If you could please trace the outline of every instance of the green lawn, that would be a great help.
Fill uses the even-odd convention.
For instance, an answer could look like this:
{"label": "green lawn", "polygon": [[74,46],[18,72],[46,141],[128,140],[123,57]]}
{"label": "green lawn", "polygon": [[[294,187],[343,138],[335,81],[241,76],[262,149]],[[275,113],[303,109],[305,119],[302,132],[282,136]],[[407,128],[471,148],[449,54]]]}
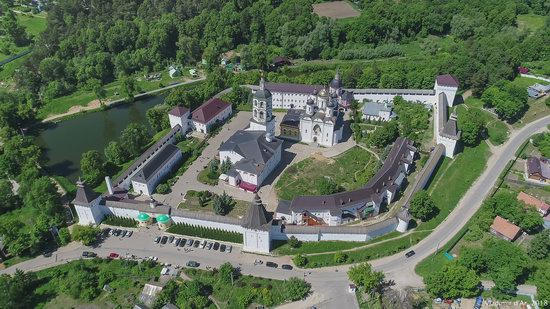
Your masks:
{"label": "green lawn", "polygon": [[277,192],[280,199],[291,200],[295,197],[301,195],[319,195],[316,185],[323,177],[329,177],[345,190],[353,190],[362,186],[376,173],[377,163],[376,158],[365,150],[359,147],[355,147],[334,158],[327,158],[317,155],[310,157],[287,168],[278,181],[276,185]]}
{"label": "green lawn", "polygon": [[[257,304],[269,305],[270,309],[286,302],[285,282],[281,280],[270,279],[248,276],[243,275],[234,280],[234,285],[230,284],[220,283],[219,272],[207,271],[196,269],[184,269],[184,271],[191,279],[199,281],[205,285],[213,287],[211,295],[215,300],[221,309],[230,308],[244,308],[239,300],[247,296],[252,296],[252,303]],[[268,290],[265,293],[271,294],[272,304],[266,304],[261,296],[262,290]],[[256,308],[256,306],[251,307],[249,308]],[[253,293],[253,295],[248,294]]]}
{"label": "green lawn", "polygon": [[518,27],[520,30],[524,30],[535,31],[543,27],[548,17],[546,16],[537,15],[533,14],[523,14],[517,16],[517,21]]}
{"label": "green lawn", "polygon": [[[209,198],[208,202],[206,203],[204,207],[201,207],[199,203],[199,198],[196,196],[191,196],[190,197],[188,193],[185,197],[186,200],[177,207],[179,208],[192,211],[208,213],[214,214],[212,204],[212,198]],[[238,218],[242,218],[244,216],[250,205],[250,201],[234,200],[235,204],[231,209],[227,216]]]}
{"label": "green lawn", "polygon": [[455,108],[457,112],[460,119],[461,113],[465,112],[466,108],[479,110],[482,117],[486,125],[488,136],[489,141],[494,145],[499,145],[503,143],[507,140],[509,132],[508,128],[505,123],[492,114],[482,109],[483,103],[477,98],[470,97],[466,100],[465,105],[460,105]]}
{"label": "green lawn", "polygon": [[47,26],[47,19],[42,17],[38,17],[34,15],[30,14],[17,14],[17,18],[20,24],[25,27],[26,31],[30,34],[36,36],[45,30]]}
{"label": "green lawn", "polygon": [[364,246],[366,242],[337,241],[330,241],[308,242],[304,242],[297,248],[292,248],[285,242],[287,241],[282,241],[280,246],[274,244],[275,248],[271,254],[280,255],[312,254],[344,250],[355,248],[360,246]]}
{"label": "green lawn", "polygon": [[541,84],[546,85],[550,84],[550,83],[547,82],[539,79],[526,77],[518,76],[512,81],[512,83],[521,87],[526,88],[532,85],[537,83]]}

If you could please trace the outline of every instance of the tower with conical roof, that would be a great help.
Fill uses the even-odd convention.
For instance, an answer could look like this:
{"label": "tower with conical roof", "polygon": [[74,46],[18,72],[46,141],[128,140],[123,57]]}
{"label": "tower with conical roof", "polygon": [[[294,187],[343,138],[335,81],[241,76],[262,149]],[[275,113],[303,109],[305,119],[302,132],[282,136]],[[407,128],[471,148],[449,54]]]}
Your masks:
{"label": "tower with conical roof", "polygon": [[271,92],[267,89],[265,84],[265,80],[262,73],[260,84],[260,89],[256,91],[253,95],[253,99],[252,106],[253,107],[252,116],[248,130],[259,131],[264,131],[271,134],[273,137],[275,134],[275,118],[272,111],[272,96]]}
{"label": "tower with conical roof", "polygon": [[401,211],[397,214],[398,224],[397,228],[396,229],[397,231],[403,233],[407,231],[409,222],[410,222],[411,218],[408,208],[403,207]]}
{"label": "tower with conical roof", "polygon": [[243,251],[262,253],[270,253],[271,235],[271,223],[272,219],[270,214],[268,213],[263,205],[261,198],[256,193],[252,202],[247,212],[244,217],[241,225],[243,228]]}
{"label": "tower with conical roof", "polygon": [[79,178],[76,183],[77,189],[75,198],[72,202],[74,206],[78,216],[79,220],[79,224],[84,225],[94,224],[95,225],[99,224],[103,219],[104,215],[99,204],[100,204],[101,196],[89,187]]}
{"label": "tower with conical roof", "polygon": [[334,79],[330,82],[329,87],[330,85],[330,94],[334,94],[339,95],[343,92],[342,91],[343,84],[341,78],[340,72],[339,68],[336,72]]}

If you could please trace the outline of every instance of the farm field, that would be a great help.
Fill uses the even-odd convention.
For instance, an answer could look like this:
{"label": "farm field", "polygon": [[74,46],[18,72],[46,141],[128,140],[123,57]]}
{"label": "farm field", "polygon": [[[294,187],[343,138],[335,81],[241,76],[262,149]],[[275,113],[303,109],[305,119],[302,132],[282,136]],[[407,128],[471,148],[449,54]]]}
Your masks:
{"label": "farm field", "polygon": [[322,17],[327,17],[333,19],[341,19],[360,16],[360,12],[353,8],[351,4],[345,1],[332,1],[334,2],[329,2],[313,4],[313,9],[314,13]]}

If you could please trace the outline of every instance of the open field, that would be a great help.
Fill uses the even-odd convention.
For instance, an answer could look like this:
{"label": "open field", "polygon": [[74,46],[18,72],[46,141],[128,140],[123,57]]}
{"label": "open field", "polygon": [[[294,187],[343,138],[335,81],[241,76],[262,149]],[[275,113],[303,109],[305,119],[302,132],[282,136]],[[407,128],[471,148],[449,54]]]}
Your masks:
{"label": "open field", "polygon": [[345,18],[356,17],[361,13],[354,9],[352,5],[345,1],[332,1],[334,2],[329,2],[313,4],[313,9],[314,13],[322,17],[326,17],[334,19],[341,19]]}
{"label": "open field", "polygon": [[[179,204],[178,208],[193,211],[214,214],[212,198],[209,198],[203,207],[200,206],[199,199],[195,193],[199,193],[198,192],[190,190],[185,197],[185,201]],[[239,200],[234,200],[235,204],[230,210],[227,216],[238,218],[242,218],[244,216],[250,205],[250,202]]]}
{"label": "open field", "polygon": [[359,147],[355,147],[334,158],[326,158],[318,154],[312,156],[287,168],[278,181],[276,185],[277,192],[280,199],[291,200],[295,197],[301,195],[315,195],[320,193],[317,187],[318,182],[324,177],[329,177],[336,183],[345,190],[354,190],[364,185],[376,173],[376,169],[378,165],[375,157],[365,150]]}
{"label": "open field", "polygon": [[47,26],[47,19],[43,17],[38,16],[31,14],[22,14],[18,13],[17,18],[20,24],[25,27],[26,31],[30,34],[36,36],[45,30]]}
{"label": "open field", "polygon": [[523,14],[517,16],[517,21],[518,27],[520,30],[524,30],[535,31],[543,27],[548,17],[539,15],[531,14]]}

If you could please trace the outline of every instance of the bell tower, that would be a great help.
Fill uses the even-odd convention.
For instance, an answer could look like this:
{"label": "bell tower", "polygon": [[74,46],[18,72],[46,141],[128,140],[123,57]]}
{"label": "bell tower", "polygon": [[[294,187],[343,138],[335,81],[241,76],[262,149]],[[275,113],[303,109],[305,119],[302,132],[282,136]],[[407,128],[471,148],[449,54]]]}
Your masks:
{"label": "bell tower", "polygon": [[262,75],[259,89],[254,92],[252,105],[253,109],[252,114],[252,118],[250,121],[250,127],[246,130],[263,131],[270,133],[274,136],[275,134],[275,118],[272,113],[272,95],[270,91],[265,87],[265,81],[263,75]]}

